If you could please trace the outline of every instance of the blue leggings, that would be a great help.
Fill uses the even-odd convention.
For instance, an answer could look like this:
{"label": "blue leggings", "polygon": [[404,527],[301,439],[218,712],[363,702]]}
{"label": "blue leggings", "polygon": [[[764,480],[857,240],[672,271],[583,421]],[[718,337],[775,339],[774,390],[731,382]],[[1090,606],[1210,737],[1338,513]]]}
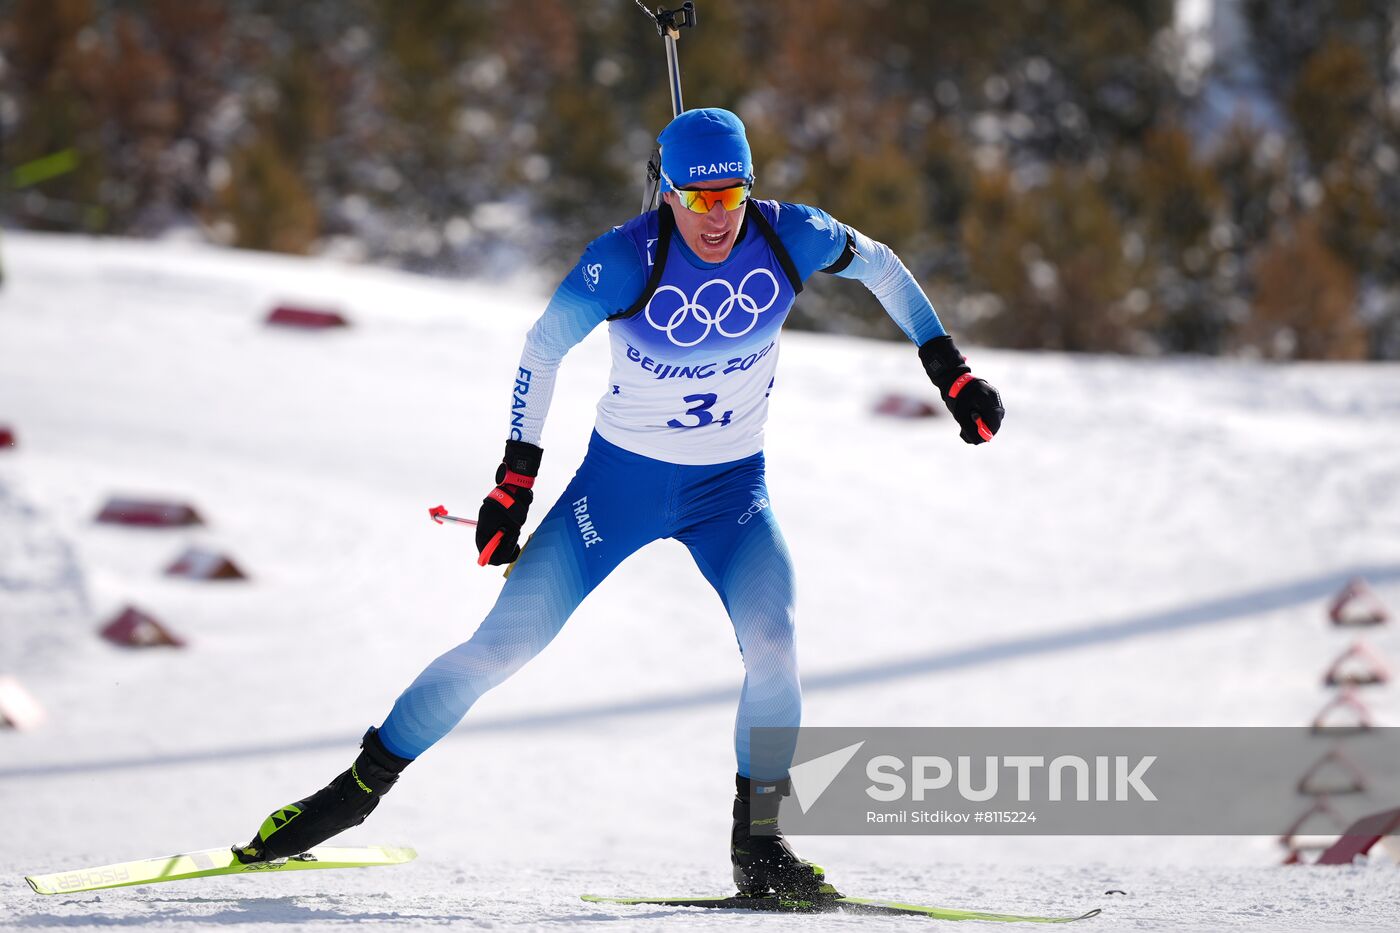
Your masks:
{"label": "blue leggings", "polygon": [[768,502],[762,453],[736,462],[703,466],[670,464],[626,451],[593,434],[585,459],[560,499],[553,505],[518,560],[493,607],[471,638],[434,660],[401,695],[378,733],[389,752],[414,759],[454,728],[478,698],[522,667],[552,640],[581,601],[625,558],[653,540],[675,537],[687,546],[700,570],[721,598],[733,624],[746,671],[736,722],[735,739],[738,773],[765,782],[788,776],[792,743],[767,741],[750,750],[751,727],[798,727],[801,703],[794,642],[794,583],[790,556]]}

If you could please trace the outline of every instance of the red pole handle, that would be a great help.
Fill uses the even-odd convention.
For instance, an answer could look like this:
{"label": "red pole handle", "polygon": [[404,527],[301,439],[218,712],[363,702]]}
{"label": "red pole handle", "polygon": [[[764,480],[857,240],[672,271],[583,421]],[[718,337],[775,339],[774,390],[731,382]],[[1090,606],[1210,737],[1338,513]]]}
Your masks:
{"label": "red pole handle", "polygon": [[478,565],[483,567],[488,565],[490,558],[494,553],[501,541],[503,536],[503,531],[498,531],[481,551],[478,558]]}

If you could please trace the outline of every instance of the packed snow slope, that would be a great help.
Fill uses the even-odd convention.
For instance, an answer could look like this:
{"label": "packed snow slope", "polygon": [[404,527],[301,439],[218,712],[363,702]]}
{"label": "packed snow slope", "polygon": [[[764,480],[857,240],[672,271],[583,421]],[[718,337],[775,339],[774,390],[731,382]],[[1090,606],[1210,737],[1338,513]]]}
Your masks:
{"label": "packed snow slope", "polygon": [[[268,811],[317,789],[351,761],[357,740],[428,660],[469,635],[501,587],[500,570],[477,568],[469,530],[429,522],[430,505],[473,515],[499,461],[520,341],[545,301],[541,288],[442,282],[374,269],[184,245],[6,234],[0,309],[0,423],[14,426],[19,446],[0,452],[0,672],[17,676],[50,714],[41,729],[0,734],[0,929],[248,925],[278,932],[373,921],[388,929],[912,929],[918,920],[748,915],[584,905],[579,893],[726,893],[733,715],[743,670],[724,611],[680,544],[662,541],[633,557],[588,599],[555,642],[410,769],[379,811],[342,841],[415,845],[421,859],[401,868],[210,880],[43,899],[28,890],[21,875],[247,841]],[[1364,575],[1391,607],[1400,607],[1400,369],[1393,365],[1270,365],[1234,361],[1125,359],[969,349],[973,366],[1002,390],[1009,415],[994,444],[967,448],[948,417],[909,421],[872,415],[872,401],[891,389],[934,399],[911,346],[793,333],[785,337],[768,438],[771,492],[799,570],[799,646],[811,725],[1305,725],[1327,698],[1320,673],[1352,637],[1325,624],[1325,605],[1349,577]],[[1282,867],[1275,838],[804,837],[796,842],[851,894],[1010,912],[1106,912],[1084,929],[1396,929],[1398,868],[1384,861],[1335,870]],[[553,501],[581,458],[609,361],[601,331],[566,359],[547,429],[539,501]],[[93,523],[105,498],[125,494],[186,499],[208,520],[195,530],[134,530]],[[186,649],[121,650],[96,638],[95,630],[128,603],[149,611],[190,643]],[[251,577],[247,582],[196,583],[163,577],[162,568],[191,543],[228,553]],[[269,308],[282,301],[338,308],[354,321],[344,332],[308,334],[263,326]],[[1377,721],[1400,724],[1400,689],[1367,691]],[[1395,624],[1366,633],[1377,652],[1400,661]]]}

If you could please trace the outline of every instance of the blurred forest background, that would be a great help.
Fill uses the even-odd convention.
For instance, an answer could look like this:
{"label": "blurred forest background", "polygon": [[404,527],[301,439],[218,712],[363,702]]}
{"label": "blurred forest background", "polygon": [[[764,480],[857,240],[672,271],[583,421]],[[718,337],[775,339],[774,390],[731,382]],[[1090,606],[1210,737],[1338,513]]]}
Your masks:
{"label": "blurred forest background", "polygon": [[[969,339],[1008,347],[1139,353],[1193,353],[1317,359],[1400,359],[1400,4],[1392,0],[885,0],[698,0],[699,26],[682,34],[680,53],[686,105],[731,107],[749,124],[761,197],[813,203],[894,247],[925,286],[947,323]],[[637,213],[651,140],[670,117],[663,43],[633,0],[144,0],[3,0],[0,4],[0,161],[5,191],[0,217],[10,227],[143,236],[190,235],[239,247],[347,257],[446,275],[564,274],[587,240]],[[814,280],[793,318],[798,327],[889,336],[898,334],[870,296],[851,284]]]}

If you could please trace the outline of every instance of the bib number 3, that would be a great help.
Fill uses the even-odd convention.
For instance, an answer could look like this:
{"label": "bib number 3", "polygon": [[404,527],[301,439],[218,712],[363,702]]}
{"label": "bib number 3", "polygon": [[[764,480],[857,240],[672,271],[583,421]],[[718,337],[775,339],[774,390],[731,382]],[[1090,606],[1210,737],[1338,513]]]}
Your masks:
{"label": "bib number 3", "polygon": [[699,428],[715,423],[726,425],[731,424],[733,410],[726,410],[718,418],[709,410],[717,403],[717,395],[712,392],[683,396],[683,401],[692,405],[683,416],[695,419],[694,423],[688,423],[675,418],[668,420],[667,425],[672,428]]}

